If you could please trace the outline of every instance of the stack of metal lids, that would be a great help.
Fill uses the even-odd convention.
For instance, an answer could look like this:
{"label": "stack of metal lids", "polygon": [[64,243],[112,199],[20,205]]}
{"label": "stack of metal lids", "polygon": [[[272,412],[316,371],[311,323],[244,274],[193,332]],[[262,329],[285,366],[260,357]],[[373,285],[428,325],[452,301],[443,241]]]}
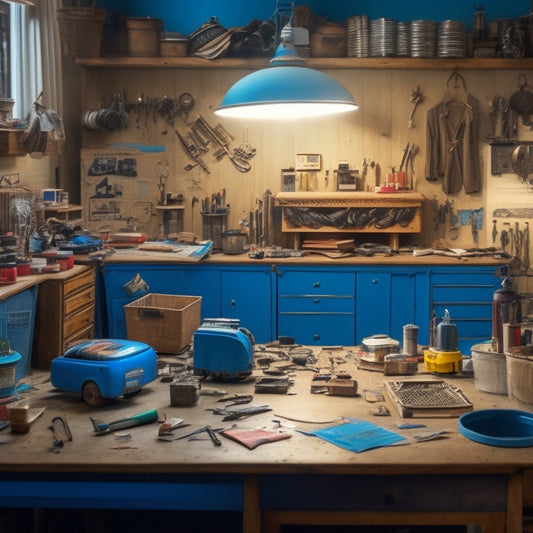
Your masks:
{"label": "stack of metal lids", "polygon": [[369,30],[368,17],[365,15],[358,15],[349,18],[347,21],[347,53],[348,57],[369,57]]}
{"label": "stack of metal lids", "polygon": [[417,20],[410,23],[410,51],[411,57],[435,57],[437,48],[437,22],[426,20]]}
{"label": "stack of metal lids", "polygon": [[408,57],[410,54],[410,48],[409,44],[410,38],[410,24],[407,22],[398,22],[397,29],[397,57]]}
{"label": "stack of metal lids", "polygon": [[438,44],[437,53],[438,57],[464,58],[467,54],[466,47],[466,32],[465,23],[461,21],[445,20],[440,23],[438,29]]}
{"label": "stack of metal lids", "polygon": [[395,19],[387,18],[381,18],[370,21],[370,55],[373,57],[383,57],[396,56],[397,50],[397,22]]}

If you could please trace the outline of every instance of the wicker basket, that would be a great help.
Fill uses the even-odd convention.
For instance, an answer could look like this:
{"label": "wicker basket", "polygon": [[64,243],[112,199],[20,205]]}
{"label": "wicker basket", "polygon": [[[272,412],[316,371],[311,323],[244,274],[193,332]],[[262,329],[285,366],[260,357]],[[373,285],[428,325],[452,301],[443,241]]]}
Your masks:
{"label": "wicker basket", "polygon": [[78,7],[57,8],[57,17],[63,54],[72,57],[96,57],[100,55],[100,50],[104,26],[106,15],[106,11],[102,9]]}
{"label": "wicker basket", "polygon": [[128,339],[143,342],[151,346],[159,353],[170,354],[179,352],[191,343],[194,332],[200,326],[201,306],[201,296],[188,296],[150,293],[124,306]]}

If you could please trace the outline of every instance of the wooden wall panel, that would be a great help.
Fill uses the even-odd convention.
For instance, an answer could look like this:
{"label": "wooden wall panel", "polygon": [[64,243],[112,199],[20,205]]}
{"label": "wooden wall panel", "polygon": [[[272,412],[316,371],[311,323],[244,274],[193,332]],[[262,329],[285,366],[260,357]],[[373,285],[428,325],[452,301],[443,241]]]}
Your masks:
{"label": "wooden wall panel", "polygon": [[[415,158],[412,177],[415,189],[428,199],[424,209],[424,229],[420,237],[411,240],[424,247],[441,240],[453,247],[470,247],[474,245],[471,227],[460,227],[457,240],[450,240],[447,223],[433,231],[430,199],[442,205],[448,200],[459,210],[484,209],[484,224],[479,236],[479,246],[492,245],[491,226],[493,208],[506,200],[500,189],[495,196],[490,193],[495,184],[507,182],[517,188],[516,175],[506,175],[503,179],[490,176],[490,151],[485,143],[481,148],[484,182],[482,192],[467,195],[462,192],[446,199],[439,182],[428,182],[424,175],[426,148],[426,113],[444,97],[451,70],[338,69],[327,72],[337,78],[351,91],[360,107],[358,111],[344,116],[296,124],[224,120],[223,125],[234,137],[231,148],[248,144],[257,150],[249,172],[239,172],[226,156],[216,161],[211,150],[204,156],[210,174],[197,167],[185,170],[190,161],[175,135],[161,117],[137,123],[134,108],[130,113],[128,127],[120,132],[83,132],[83,147],[98,148],[114,143],[138,143],[164,146],[175,173],[169,178],[168,189],[185,194],[185,230],[201,231],[200,205],[192,209],[192,197],[201,198],[225,188],[231,208],[228,225],[235,229],[244,214],[253,210],[257,201],[268,188],[275,194],[281,189],[280,169],[293,166],[296,152],[321,153],[324,167],[318,175],[319,190],[328,190],[324,178],[326,169],[332,179],[339,161],[347,160],[351,167],[363,170],[363,161],[375,162],[378,167],[369,170],[369,183],[376,173],[383,180],[392,167],[400,164],[403,150],[408,143],[417,145],[419,149]],[[178,97],[183,92],[191,92],[196,104],[188,116],[189,123],[201,115],[213,126],[220,120],[212,112],[230,85],[250,71],[242,69],[106,69],[84,68],[83,107],[87,109],[97,105],[102,95],[109,100],[116,91],[125,91],[129,105],[142,95],[149,99],[160,99],[165,96]],[[467,83],[468,90],[478,98],[488,114],[495,93],[508,98],[517,88],[518,71],[460,70]],[[424,101],[416,108],[413,127],[409,128],[409,118],[412,108],[409,98],[419,85]],[[175,126],[184,132],[191,126],[178,117]],[[531,195],[531,189],[525,185],[518,184],[524,194]],[[331,178],[328,187],[334,187]]]}

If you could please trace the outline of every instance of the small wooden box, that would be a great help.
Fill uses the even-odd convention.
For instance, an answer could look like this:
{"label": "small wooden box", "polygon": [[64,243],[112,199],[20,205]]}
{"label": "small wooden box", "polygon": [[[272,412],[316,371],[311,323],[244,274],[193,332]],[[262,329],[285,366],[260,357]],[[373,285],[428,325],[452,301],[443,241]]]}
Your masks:
{"label": "small wooden box", "polygon": [[21,141],[24,130],[0,129],[0,155],[26,155],[26,152],[22,145]]}

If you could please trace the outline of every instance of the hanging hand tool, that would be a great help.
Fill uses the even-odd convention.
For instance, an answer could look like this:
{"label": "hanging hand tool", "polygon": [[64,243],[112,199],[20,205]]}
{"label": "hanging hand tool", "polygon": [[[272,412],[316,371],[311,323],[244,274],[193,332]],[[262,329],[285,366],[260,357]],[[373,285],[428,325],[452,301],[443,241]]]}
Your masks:
{"label": "hanging hand tool", "polygon": [[177,129],[174,129],[175,133],[185,150],[189,155],[195,162],[195,164],[190,164],[185,167],[185,170],[190,170],[195,167],[199,165],[208,175],[210,171],[207,165],[202,159],[200,155],[200,150],[197,143],[195,143],[190,135],[184,137],[179,133]]}
{"label": "hanging hand tool", "polygon": [[158,417],[157,411],[152,409],[136,415],[107,423],[101,422],[90,417],[92,424],[97,435],[103,435],[114,431],[151,423],[157,421]]}
{"label": "hanging hand tool", "polygon": [[195,196],[193,196],[191,203],[191,231],[194,235],[194,210],[195,204],[199,202],[199,199]]}
{"label": "hanging hand tool", "polygon": [[414,122],[414,114],[417,107],[423,100],[423,96],[419,86],[418,85],[416,91],[412,91],[412,94],[409,100],[413,105],[409,118],[408,127],[413,128],[415,127]]}
{"label": "hanging hand tool", "polygon": [[529,235],[529,224],[526,220],[524,223],[525,228],[523,233],[524,237],[524,243],[523,247],[524,251],[524,264],[527,269],[529,269],[530,264],[529,249],[530,240]]}
{"label": "hanging hand tool", "polygon": [[493,220],[492,237],[492,243],[495,244],[498,233],[497,226],[497,220]]}

